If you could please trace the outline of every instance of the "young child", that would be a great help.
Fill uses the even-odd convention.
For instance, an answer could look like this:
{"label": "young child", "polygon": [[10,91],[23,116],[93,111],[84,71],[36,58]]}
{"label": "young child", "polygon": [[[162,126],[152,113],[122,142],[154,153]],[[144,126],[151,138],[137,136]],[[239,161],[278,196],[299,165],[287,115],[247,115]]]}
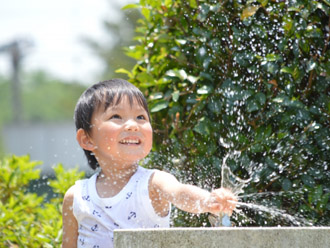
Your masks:
{"label": "young child", "polygon": [[236,197],[228,190],[222,188],[209,192],[195,186],[183,184],[170,174],[162,171],[146,169],[138,165],[139,161],[147,156],[152,146],[152,129],[146,100],[140,90],[125,80],[119,79],[114,79],[93,85],[84,92],[78,101],[75,111],[75,120],[77,131],[77,141],[84,151],[88,160],[89,165],[94,169],[100,167],[100,171],[88,179],[80,180],[66,192],[63,203],[63,248],[71,247],[113,247],[113,230],[120,228],[144,228],[169,227],[169,222],[171,203],[183,210],[193,213],[200,213],[209,212],[215,214],[222,212],[230,215],[235,207]]}

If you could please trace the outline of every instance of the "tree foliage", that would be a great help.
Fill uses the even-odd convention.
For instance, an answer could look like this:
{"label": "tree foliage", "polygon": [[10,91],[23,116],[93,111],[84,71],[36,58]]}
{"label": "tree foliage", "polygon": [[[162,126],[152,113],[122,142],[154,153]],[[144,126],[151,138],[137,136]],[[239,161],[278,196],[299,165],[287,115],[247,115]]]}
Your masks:
{"label": "tree foliage", "polygon": [[[245,189],[244,195],[255,195],[253,199],[246,197],[241,200],[282,209],[297,218],[303,218],[315,225],[330,225],[330,205],[329,201],[330,129],[330,2],[326,0],[230,0],[218,1],[212,0],[164,1],[140,0],[139,4],[129,4],[126,8],[139,8],[144,17],[139,22],[136,39],[140,44],[127,49],[127,54],[138,61],[132,71],[121,69],[116,72],[127,74],[132,82],[143,90],[149,101],[155,134],[154,151],[149,161],[151,165],[169,170],[182,180],[210,189],[220,186],[221,164],[225,155],[238,151],[240,155],[228,157],[227,164],[236,176],[251,180]],[[253,209],[241,209],[245,213],[234,216],[235,225],[296,225],[282,218],[274,218],[267,214],[261,215]],[[206,216],[191,216],[178,211],[174,225],[202,226],[206,224]]]}

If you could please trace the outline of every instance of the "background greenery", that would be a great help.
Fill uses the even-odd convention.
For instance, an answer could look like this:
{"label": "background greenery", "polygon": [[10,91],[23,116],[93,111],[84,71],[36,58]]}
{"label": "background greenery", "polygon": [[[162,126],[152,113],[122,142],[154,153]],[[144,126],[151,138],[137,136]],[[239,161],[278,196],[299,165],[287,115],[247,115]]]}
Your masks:
{"label": "background greenery", "polygon": [[[140,44],[127,49],[127,54],[138,60],[132,71],[121,70],[116,71],[128,75],[131,81],[142,89],[149,100],[155,131],[155,142],[154,153],[149,161],[152,168],[156,165],[177,175],[181,180],[211,189],[220,186],[220,175],[221,163],[225,155],[239,151],[240,155],[231,157],[227,162],[234,174],[244,179],[252,179],[245,189],[245,195],[254,195],[253,199],[244,197],[244,202],[253,202],[283,210],[299,219],[309,220],[313,225],[330,225],[329,185],[330,135],[330,55],[329,43],[330,33],[330,2],[326,0],[313,1],[301,0],[292,1],[268,0],[249,1],[235,0],[216,1],[208,0],[173,1],[169,0],[161,1],[141,0],[139,4],[133,4],[126,7],[140,9],[144,17],[139,22],[136,39]],[[243,209],[244,214],[234,216],[236,225],[249,226],[296,225],[290,221],[267,214],[260,215],[257,210]],[[192,216],[178,211],[173,222],[177,226],[199,226],[207,224],[206,215]],[[277,194],[256,194],[261,192],[282,192]]]}
{"label": "background greenery", "polygon": [[52,190],[51,195],[37,195],[31,185],[32,182],[34,188],[39,187],[34,182],[40,178],[40,170],[36,167],[41,163],[34,161],[30,161],[28,156],[17,157],[17,156],[3,158],[0,162],[0,241],[1,247],[60,247],[62,239],[62,201],[65,193],[69,187],[73,185],[75,181],[84,177],[84,172],[79,172],[78,169],[65,170],[61,164],[57,165],[54,169],[56,178],[47,180]]}

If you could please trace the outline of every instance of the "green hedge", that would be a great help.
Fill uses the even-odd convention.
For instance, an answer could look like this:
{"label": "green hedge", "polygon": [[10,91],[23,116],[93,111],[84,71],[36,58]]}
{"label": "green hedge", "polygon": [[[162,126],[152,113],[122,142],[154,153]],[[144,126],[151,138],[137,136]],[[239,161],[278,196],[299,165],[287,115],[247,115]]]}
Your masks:
{"label": "green hedge", "polygon": [[[225,155],[239,150],[241,156],[235,156],[227,161],[234,174],[242,178],[252,180],[245,189],[245,193],[256,197],[244,197],[243,201],[256,203],[284,210],[298,218],[303,218],[315,225],[330,225],[329,187],[330,183],[329,167],[330,163],[330,53],[329,45],[330,29],[330,0],[311,1],[307,0],[260,0],[256,1],[224,0],[157,1],[149,0],[140,0],[139,4],[130,4],[124,9],[139,8],[144,17],[139,22],[136,39],[140,44],[127,48],[127,54],[138,61],[132,72],[120,68],[117,73],[126,73],[132,82],[142,89],[149,101],[155,132],[155,142],[154,151],[149,162],[151,166],[170,170],[183,181],[193,183],[209,189],[220,186],[221,163]],[[244,214],[234,215],[236,225],[246,226],[261,225],[298,225],[289,221],[253,210],[243,209]],[[200,226],[209,224],[205,215],[193,216],[177,211],[174,225]],[[274,194],[255,194],[259,192],[282,192]]]}
{"label": "green hedge", "polygon": [[[62,203],[63,197],[68,188],[73,185],[76,180],[84,177],[84,172],[78,172],[78,169],[65,170],[61,164],[54,167],[55,175],[55,179],[47,180],[49,185],[52,189],[53,194],[50,197],[46,195],[38,196],[35,192],[30,192],[29,187],[38,180],[40,179],[40,169],[35,168],[41,163],[30,160],[28,156],[17,157],[17,156],[3,158],[0,162],[0,247],[60,247],[62,238]],[[47,201],[46,198],[52,198]]]}

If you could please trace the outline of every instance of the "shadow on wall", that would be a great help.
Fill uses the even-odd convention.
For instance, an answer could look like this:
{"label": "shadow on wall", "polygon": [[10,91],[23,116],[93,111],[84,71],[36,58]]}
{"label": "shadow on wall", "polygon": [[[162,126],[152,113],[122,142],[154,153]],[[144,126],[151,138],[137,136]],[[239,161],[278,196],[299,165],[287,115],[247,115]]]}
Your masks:
{"label": "shadow on wall", "polygon": [[92,172],[88,165],[83,152],[76,140],[76,133],[74,125],[70,122],[66,123],[62,123],[47,124],[43,123],[28,123],[5,125],[2,131],[4,140],[5,154],[25,155],[29,153],[31,160],[43,161],[43,165],[41,166],[42,174],[51,175],[53,174],[52,166],[61,162],[65,168],[73,168],[78,166],[80,170],[84,170],[88,174]]}

